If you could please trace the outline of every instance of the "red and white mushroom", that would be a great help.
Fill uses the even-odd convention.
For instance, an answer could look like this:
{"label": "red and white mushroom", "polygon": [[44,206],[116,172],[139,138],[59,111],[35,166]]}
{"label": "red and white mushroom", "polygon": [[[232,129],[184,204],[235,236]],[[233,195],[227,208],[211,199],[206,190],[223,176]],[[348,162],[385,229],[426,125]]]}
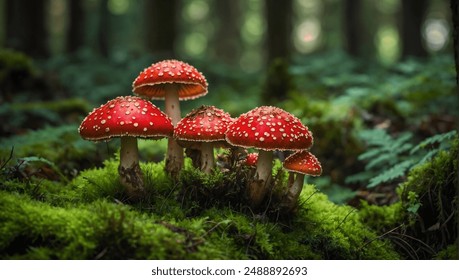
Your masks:
{"label": "red and white mushroom", "polygon": [[184,141],[187,142],[192,142],[192,145],[201,152],[200,160],[201,164],[200,169],[206,173],[210,173],[215,165],[214,155],[213,150],[215,146],[222,143],[225,144],[225,133],[228,127],[233,121],[230,114],[214,106],[206,106],[205,105],[193,110],[178,122],[174,130],[174,137],[180,143]]}
{"label": "red and white mushroom", "polygon": [[[206,95],[208,91],[208,84],[203,74],[194,67],[184,62],[176,60],[165,60],[153,64],[149,67],[143,70],[134,81],[132,85],[134,94],[152,99],[165,99],[165,112],[171,118],[173,126],[177,124],[181,118],[180,104],[178,100],[188,100],[197,98]],[[173,175],[177,175],[183,165],[183,149],[178,145],[174,139],[169,138],[166,162],[166,170]]]}
{"label": "red and white mushroom", "polygon": [[137,138],[159,139],[165,137],[171,137],[173,133],[173,127],[169,117],[149,101],[133,96],[128,96],[124,97],[118,97],[95,109],[83,120],[79,128],[79,133],[83,139],[94,141],[107,141],[118,136],[121,140],[120,161],[119,169],[120,179],[122,184],[131,198],[137,198],[144,190],[144,185],[142,175],[139,164],[139,160],[137,142]]}
{"label": "red and white mushroom", "polygon": [[302,124],[300,120],[291,114],[279,108],[271,106],[261,106],[239,116],[228,128],[226,134],[226,138],[229,144],[247,148],[255,148],[259,150],[259,154],[257,162],[257,167],[254,181],[249,183],[248,190],[251,202],[254,207],[258,206],[262,201],[267,192],[272,172],[273,150],[301,150],[310,148],[313,143],[312,133]]}
{"label": "red and white mushroom", "polygon": [[[283,203],[286,208],[290,210],[295,207],[303,187],[305,175],[316,176],[320,176],[322,172],[322,168],[320,163],[316,157],[313,154],[306,150],[302,150],[304,151],[299,151],[291,155],[284,160],[283,166],[286,170],[290,172],[288,189],[285,197]],[[296,177],[293,182],[293,174],[296,174]]]}
{"label": "red and white mushroom", "polygon": [[249,153],[246,158],[244,162],[245,165],[248,166],[255,166],[257,165],[258,157],[258,153]]}

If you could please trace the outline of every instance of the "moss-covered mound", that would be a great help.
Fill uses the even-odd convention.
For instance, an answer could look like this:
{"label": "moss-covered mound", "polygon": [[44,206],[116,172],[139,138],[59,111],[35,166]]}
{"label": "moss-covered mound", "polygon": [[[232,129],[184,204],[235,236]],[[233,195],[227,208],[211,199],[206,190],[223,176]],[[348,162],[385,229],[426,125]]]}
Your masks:
{"label": "moss-covered mound", "polygon": [[[0,207],[0,258],[5,259],[398,259],[399,255],[388,241],[378,238],[377,232],[362,222],[358,211],[352,207],[335,205],[311,185],[305,186],[297,213],[286,216],[276,215],[276,211],[253,212],[235,199],[239,188],[233,175],[220,172],[207,175],[193,169],[189,163],[183,171],[179,182],[173,182],[165,175],[163,162],[142,164],[148,190],[144,199],[133,204],[125,200],[125,195],[118,181],[117,172],[117,158],[106,162],[102,168],[88,169],[68,183],[30,176],[13,178],[12,169],[3,172],[6,180],[1,184]],[[234,193],[222,194],[222,189],[228,181],[234,182],[229,187]]]}
{"label": "moss-covered mound", "polygon": [[334,204],[313,185],[305,185],[296,212],[284,213],[279,205],[279,197],[285,189],[287,175],[276,162],[273,174],[273,190],[270,197],[261,208],[256,210],[249,208],[244,196],[245,184],[253,170],[244,166],[225,166],[209,175],[193,168],[188,160],[177,181],[173,181],[164,171],[164,162],[140,164],[145,176],[146,194],[140,201],[129,201],[118,179],[118,156],[104,162],[100,167],[86,169],[69,181],[67,174],[60,171],[62,167],[44,158],[19,153],[21,158],[8,159],[8,149],[3,150],[0,165],[0,259],[401,259],[427,259],[438,258],[457,259],[457,192],[457,160],[459,141],[455,140],[452,146],[424,164],[411,171],[406,182],[399,187],[400,201],[388,206],[369,205],[363,201],[359,208]]}
{"label": "moss-covered mound", "polygon": [[404,259],[459,259],[458,250],[458,222],[459,218],[458,209],[458,164],[459,142],[456,137],[449,149],[441,151],[431,160],[412,169],[409,173],[407,180],[399,186],[398,191],[401,200],[389,206],[376,206],[363,202],[359,214],[363,222],[378,232],[380,236],[391,242]]}
{"label": "moss-covered mound", "polygon": [[[411,214],[412,221],[406,233],[411,237],[413,241],[408,243],[415,248],[413,253],[422,258],[430,258],[435,257],[438,253],[440,258],[444,255],[444,250],[451,251],[448,247],[458,243],[458,222],[459,218],[458,207],[458,165],[459,141],[456,140],[452,147],[449,151],[442,151],[432,160],[412,170],[406,182],[401,185],[402,195],[402,200]],[[456,246],[455,254],[451,255],[455,259],[459,258]]]}

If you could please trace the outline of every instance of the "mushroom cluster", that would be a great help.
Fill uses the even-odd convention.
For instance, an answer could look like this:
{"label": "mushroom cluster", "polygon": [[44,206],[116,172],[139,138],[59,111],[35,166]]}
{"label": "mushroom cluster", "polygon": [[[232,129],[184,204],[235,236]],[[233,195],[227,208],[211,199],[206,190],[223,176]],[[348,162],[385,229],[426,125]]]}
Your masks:
{"label": "mushroom cluster", "polygon": [[[214,147],[231,147],[233,151],[241,151],[245,158],[241,163],[247,167],[253,167],[254,172],[246,185],[248,201],[253,208],[259,207],[270,190],[272,178],[273,151],[290,151],[294,153],[283,161],[284,169],[290,173],[286,192],[282,200],[283,207],[290,210],[295,207],[302,188],[305,174],[315,176],[321,175],[322,169],[319,161],[309,151],[313,143],[312,133],[298,118],[282,109],[274,106],[261,106],[244,113],[233,119],[230,114],[219,108],[204,105],[193,110],[182,119],[179,100],[189,100],[208,94],[208,84],[204,75],[191,65],[177,60],[163,60],[145,68],[132,83],[133,96],[118,97],[95,109],[82,121],[79,131],[82,138],[94,141],[107,141],[115,137],[121,138],[120,161],[118,172],[121,182],[130,198],[139,199],[144,193],[144,184],[142,172],[140,168],[137,144],[137,138],[152,139],[168,138],[168,147],[166,157],[166,172],[176,180],[184,164],[184,148],[192,152],[193,165],[205,173],[210,174],[215,168]],[[149,100],[164,99],[165,112],[163,112]],[[258,153],[248,153],[246,149],[257,149]]]}
{"label": "mushroom cluster", "polygon": [[253,207],[257,207],[263,200],[268,190],[272,174],[273,151],[278,150],[282,151],[287,150],[302,150],[309,149],[312,145],[313,141],[312,134],[307,127],[302,124],[300,120],[291,114],[279,108],[271,106],[261,106],[239,116],[228,128],[226,135],[226,139],[229,144],[246,148],[254,148],[259,150],[256,167],[255,179],[248,184],[248,193],[249,199]]}

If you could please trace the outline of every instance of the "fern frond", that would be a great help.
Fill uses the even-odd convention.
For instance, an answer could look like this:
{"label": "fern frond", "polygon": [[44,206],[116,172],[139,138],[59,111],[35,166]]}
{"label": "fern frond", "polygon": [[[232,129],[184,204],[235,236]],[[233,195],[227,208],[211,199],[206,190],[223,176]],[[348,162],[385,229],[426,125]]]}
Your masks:
{"label": "fern frond", "polygon": [[413,166],[413,161],[409,159],[410,160],[403,161],[395,165],[371,179],[370,178],[370,182],[367,187],[369,188],[373,188],[382,183],[390,182],[399,177],[404,176],[407,171],[407,170]]}
{"label": "fern frond", "polygon": [[410,152],[410,154],[414,154],[420,150],[425,148],[430,145],[433,145],[439,143],[443,143],[447,140],[451,140],[452,139],[457,135],[457,131],[454,130],[449,132],[441,134],[437,134],[424,140],[413,148]]}
{"label": "fern frond", "polygon": [[365,166],[365,170],[370,170],[376,168],[374,167],[386,166],[394,161],[394,154],[388,153],[384,153],[386,154],[382,154],[368,162],[369,163]]}

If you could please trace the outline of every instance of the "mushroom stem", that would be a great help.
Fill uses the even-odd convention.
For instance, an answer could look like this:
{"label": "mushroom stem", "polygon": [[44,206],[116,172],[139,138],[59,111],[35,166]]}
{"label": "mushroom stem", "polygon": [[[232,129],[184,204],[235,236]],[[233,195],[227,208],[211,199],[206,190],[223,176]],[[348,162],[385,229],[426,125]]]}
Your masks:
{"label": "mushroom stem", "polygon": [[209,174],[210,174],[215,165],[214,162],[214,153],[212,144],[208,143],[204,143],[201,147],[201,169],[204,173]]}
{"label": "mushroom stem", "polygon": [[248,190],[249,198],[253,207],[258,207],[263,200],[268,190],[268,187],[271,179],[272,173],[272,165],[273,155],[272,151],[268,151],[260,150],[258,156],[257,167],[254,179],[252,182],[249,182]]}
{"label": "mushroom stem", "polygon": [[181,117],[181,113],[179,99],[179,94],[178,92],[179,86],[171,83],[172,84],[165,84],[165,92],[166,90],[165,99],[165,111],[167,115],[171,118],[172,124],[175,127],[178,122],[180,121]]}
{"label": "mushroom stem", "polygon": [[272,167],[273,155],[272,151],[268,151],[260,150],[259,152],[257,164],[256,175],[255,175],[257,179],[262,180],[267,184],[270,179],[272,175]]}
{"label": "mushroom stem", "polygon": [[135,199],[139,198],[144,191],[144,185],[142,172],[139,165],[139,159],[138,152],[137,139],[133,137],[126,136],[121,138],[120,163],[118,170],[120,177],[120,181],[122,185],[126,188],[126,191],[130,198]]}
{"label": "mushroom stem", "polygon": [[293,172],[290,172],[289,177],[289,183],[287,192],[284,198],[283,204],[288,210],[292,210],[296,206],[304,184],[304,179],[305,175],[300,173],[296,173],[296,175],[295,179],[291,185],[291,178],[293,178],[294,174]]}
{"label": "mushroom stem", "polygon": [[[176,177],[182,168],[184,160],[183,149],[181,146],[179,146],[176,140],[172,138],[168,138],[168,147],[166,159],[166,170],[172,177]],[[174,84],[165,84],[165,113],[171,118],[172,124],[174,128],[181,118],[181,113],[179,99],[178,89],[178,85]]]}

